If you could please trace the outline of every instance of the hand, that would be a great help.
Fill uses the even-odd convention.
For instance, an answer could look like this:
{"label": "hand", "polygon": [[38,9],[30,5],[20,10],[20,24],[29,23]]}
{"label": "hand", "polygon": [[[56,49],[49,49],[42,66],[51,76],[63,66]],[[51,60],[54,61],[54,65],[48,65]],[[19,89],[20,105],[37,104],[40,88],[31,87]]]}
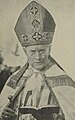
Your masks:
{"label": "hand", "polygon": [[59,114],[58,113],[57,118],[56,120],[65,120],[65,118],[63,114]]}
{"label": "hand", "polygon": [[16,115],[14,110],[8,107],[6,107],[3,111],[1,117],[2,120],[15,120],[16,119]]}

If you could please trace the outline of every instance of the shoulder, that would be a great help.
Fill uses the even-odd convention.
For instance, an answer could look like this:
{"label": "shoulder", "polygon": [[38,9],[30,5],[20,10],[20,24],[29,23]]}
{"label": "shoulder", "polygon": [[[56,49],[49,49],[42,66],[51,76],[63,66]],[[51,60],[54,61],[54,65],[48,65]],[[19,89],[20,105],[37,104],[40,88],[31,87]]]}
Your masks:
{"label": "shoulder", "polygon": [[56,63],[52,65],[46,72],[46,76],[49,77],[53,76],[66,75],[66,72],[62,69],[61,69]]}
{"label": "shoulder", "polygon": [[23,82],[25,79],[23,75],[26,71],[28,66],[27,63],[21,68],[19,68],[21,69],[15,72],[15,73],[10,76],[6,83],[6,85],[14,89],[18,86],[20,86],[24,83]]}
{"label": "shoulder", "polygon": [[70,78],[68,74],[67,76],[67,74],[61,66],[53,59],[55,61],[55,65],[54,63],[53,66],[46,71],[46,75],[48,84],[53,87],[60,86],[70,86],[75,87],[75,83],[72,79],[71,76]]}
{"label": "shoulder", "polygon": [[53,76],[48,78],[47,81],[49,85],[53,87],[62,86],[70,86],[75,88],[75,81],[72,80],[71,77],[70,77],[67,75],[61,75],[57,76]]}

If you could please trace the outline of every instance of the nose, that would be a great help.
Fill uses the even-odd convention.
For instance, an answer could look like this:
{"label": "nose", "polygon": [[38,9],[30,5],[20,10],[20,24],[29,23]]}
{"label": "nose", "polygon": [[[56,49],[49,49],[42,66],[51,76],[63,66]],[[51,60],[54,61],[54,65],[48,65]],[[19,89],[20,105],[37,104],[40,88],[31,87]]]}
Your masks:
{"label": "nose", "polygon": [[41,56],[39,52],[37,51],[36,50],[35,59],[39,61],[40,59],[41,61]]}

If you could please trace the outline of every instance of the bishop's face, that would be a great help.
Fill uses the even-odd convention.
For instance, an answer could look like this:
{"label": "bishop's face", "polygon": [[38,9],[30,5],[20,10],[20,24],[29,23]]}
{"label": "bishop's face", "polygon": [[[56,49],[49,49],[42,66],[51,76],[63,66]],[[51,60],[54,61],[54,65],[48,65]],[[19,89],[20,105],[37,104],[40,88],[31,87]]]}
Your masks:
{"label": "bishop's face", "polygon": [[42,69],[47,65],[49,61],[48,57],[50,53],[51,47],[52,46],[50,46],[46,44],[47,45],[36,45],[25,47],[24,50],[28,59],[30,65],[34,68],[38,70],[41,70]]}

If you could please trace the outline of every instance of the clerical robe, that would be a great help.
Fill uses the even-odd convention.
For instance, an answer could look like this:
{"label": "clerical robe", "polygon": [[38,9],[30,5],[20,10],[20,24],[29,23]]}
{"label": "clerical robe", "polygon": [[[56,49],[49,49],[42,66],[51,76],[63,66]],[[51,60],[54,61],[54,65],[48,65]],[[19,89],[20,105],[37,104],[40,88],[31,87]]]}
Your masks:
{"label": "clerical robe", "polygon": [[[64,114],[65,116],[65,120],[75,120],[75,89],[75,85],[74,81],[70,78],[62,68],[55,62],[50,61],[49,63],[43,70],[39,71],[36,70],[29,65],[28,69],[25,72],[18,83],[15,89],[9,84],[12,77],[11,75],[10,79],[7,82],[0,96],[0,113],[2,113],[2,111],[8,102],[9,102],[8,97],[8,96],[13,95],[15,94],[17,90],[21,87],[22,83],[24,85],[24,89],[21,91],[14,104],[15,111],[19,118],[19,120],[30,120],[32,116],[30,115],[21,115],[19,112],[18,108],[22,106],[34,106],[38,107],[50,105],[54,105],[58,106],[59,104],[60,110],[60,114]],[[43,88],[41,91],[41,86],[43,86]]]}

